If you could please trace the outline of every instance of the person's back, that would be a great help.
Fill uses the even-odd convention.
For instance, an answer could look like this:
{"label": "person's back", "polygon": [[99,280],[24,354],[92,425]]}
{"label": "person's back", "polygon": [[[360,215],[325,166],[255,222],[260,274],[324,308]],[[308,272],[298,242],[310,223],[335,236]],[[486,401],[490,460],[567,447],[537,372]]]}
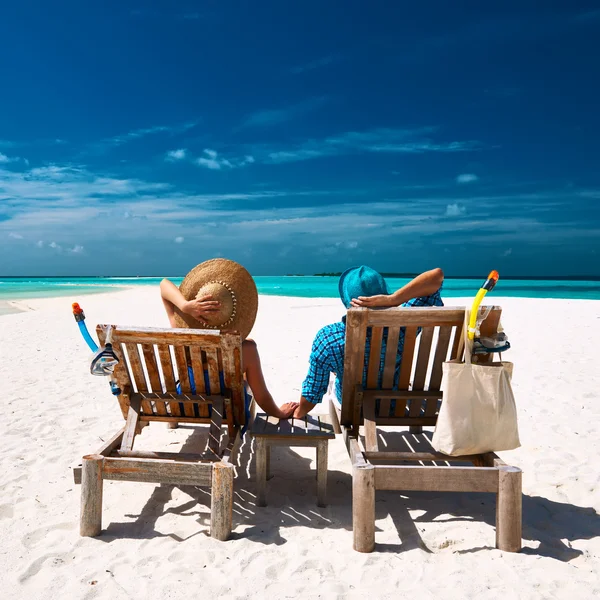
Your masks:
{"label": "person's back", "polygon": [[[444,306],[440,294],[443,278],[442,269],[434,269],[421,274],[404,287],[389,295],[385,280],[380,274],[368,267],[363,266],[349,269],[340,277],[339,287],[340,297],[346,308],[353,306],[380,308],[396,306]],[[336,375],[336,394],[340,401],[344,368],[344,354],[346,329],[344,316],[341,321],[323,327],[315,336],[309,360],[309,370],[302,386],[302,395],[300,404],[293,415],[297,418],[303,417],[319,403],[327,391],[331,372]],[[404,344],[404,330],[402,329],[399,336],[394,384],[397,385],[399,370]],[[369,361],[371,332],[368,330],[365,351],[365,370],[363,375],[366,385],[366,366]],[[382,337],[380,365],[383,366],[387,344],[387,336]],[[381,367],[378,386],[381,385]]]}

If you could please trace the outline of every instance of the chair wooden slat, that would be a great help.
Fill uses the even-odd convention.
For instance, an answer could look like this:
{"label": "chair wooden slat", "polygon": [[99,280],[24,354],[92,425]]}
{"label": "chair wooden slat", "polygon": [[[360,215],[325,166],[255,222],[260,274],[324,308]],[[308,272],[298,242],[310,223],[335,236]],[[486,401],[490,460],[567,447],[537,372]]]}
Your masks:
{"label": "chair wooden slat", "polygon": [[[417,327],[407,327],[404,340],[402,359],[398,385],[399,390],[408,390],[413,363],[414,353],[417,335]],[[405,415],[407,402],[406,399],[398,399],[396,402],[394,415],[398,417]]]}
{"label": "chair wooden slat", "polygon": [[[144,375],[143,368],[139,353],[138,345],[134,343],[126,343],[127,355],[129,359],[131,374],[135,381],[135,388],[140,392],[145,392],[149,391],[149,383]],[[153,408],[149,400],[143,400],[141,403],[141,410],[144,415],[153,415]]]}
{"label": "chair wooden slat", "polygon": [[439,329],[439,335],[435,352],[430,381],[429,390],[439,391],[442,377],[442,365],[446,358],[450,339],[452,332],[452,326],[446,326]]}
{"label": "chair wooden slat", "polygon": [[221,394],[221,387],[220,383],[219,374],[218,359],[217,350],[207,350],[206,355],[211,395],[217,394]]}
{"label": "chair wooden slat", "polygon": [[[205,379],[204,374],[205,366],[203,360],[203,351],[197,346],[193,345],[189,347],[189,351],[192,370],[197,393],[202,394],[206,393]],[[206,419],[209,415],[209,407],[205,405],[198,405],[197,407],[199,416]]]}
{"label": "chair wooden slat", "polygon": [[[231,393],[232,398],[233,410],[238,410],[240,414],[235,414],[235,421],[241,424],[245,422],[245,411],[241,410],[244,405],[245,400],[244,395],[244,386],[240,352],[241,338],[236,337],[224,341],[222,348],[222,355],[224,382],[225,386]],[[226,415],[229,426],[233,425],[234,415]]]}
{"label": "chair wooden slat", "polygon": [[[397,352],[400,333],[400,328],[396,327],[389,327],[388,332],[383,370],[382,385],[383,389],[392,389],[394,379],[398,352]],[[390,399],[383,397],[380,402],[379,416],[389,417],[390,409]]]}
{"label": "chair wooden slat", "polygon": [[419,347],[414,378],[412,388],[414,390],[425,390],[425,383],[429,362],[434,331],[434,327],[423,327],[419,337]]}
{"label": "chair wooden slat", "polygon": [[371,332],[370,349],[369,362],[367,372],[367,389],[376,389],[378,383],[380,368],[381,350],[383,330],[383,327],[373,327]]}
{"label": "chair wooden slat", "polygon": [[161,384],[153,345],[147,343],[141,345],[147,372],[150,381],[151,391],[154,392],[161,392],[162,388]]}
{"label": "chair wooden slat", "polygon": [[[160,379],[154,346],[155,345],[146,343],[147,344],[141,344],[142,351],[151,387],[153,393],[162,393],[163,389]],[[164,402],[153,402],[154,412],[157,415],[162,416],[167,415],[167,410]]]}
{"label": "chair wooden slat", "polygon": [[388,337],[386,347],[383,375],[382,386],[385,389],[390,389],[393,384],[396,367],[398,351],[398,345],[400,333],[400,328],[392,327],[388,331]]}
{"label": "chair wooden slat", "polygon": [[[442,377],[442,367],[443,363],[446,359],[450,339],[452,332],[452,326],[440,327],[433,363],[429,386],[429,391],[439,391]],[[439,406],[440,399],[430,398],[425,401],[424,417],[431,417],[437,414]],[[440,398],[443,396],[440,391]]]}
{"label": "chair wooden slat", "polygon": [[[169,346],[165,344],[158,344],[157,346],[160,364],[166,388],[168,392],[174,393],[176,388],[173,370],[172,360],[170,352]],[[170,410],[170,416],[180,416],[181,414],[179,403],[175,401],[172,401],[168,403]]]}
{"label": "chair wooden slat", "polygon": [[[178,375],[182,393],[187,394],[191,394],[191,385],[189,377],[187,360],[186,355],[186,348],[183,346],[174,346],[173,349],[175,356],[175,360],[177,367]],[[186,416],[195,416],[194,406],[189,404],[180,404],[180,412]]]}

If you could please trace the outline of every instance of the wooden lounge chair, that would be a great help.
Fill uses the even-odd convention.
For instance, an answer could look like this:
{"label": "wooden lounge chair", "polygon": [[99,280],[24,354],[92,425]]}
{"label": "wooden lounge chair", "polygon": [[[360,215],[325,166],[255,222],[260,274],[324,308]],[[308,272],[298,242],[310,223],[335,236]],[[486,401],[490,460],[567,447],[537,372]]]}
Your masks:
{"label": "wooden lounge chair", "polygon": [[[341,427],[352,463],[353,495],[353,527],[354,549],[361,552],[372,552],[375,545],[375,490],[491,492],[497,494],[496,525],[496,548],[517,553],[521,548],[521,470],[506,464],[493,453],[456,457],[449,457],[434,451],[422,430],[422,426],[435,426],[443,395],[440,389],[443,361],[464,356],[463,326],[465,308],[443,307],[413,307],[382,310],[352,308],[347,313],[344,369],[341,410],[332,405],[332,417]],[[411,448],[427,446],[427,451],[393,452],[380,450],[377,426],[410,426],[406,437],[412,439]],[[481,328],[482,336],[496,331],[502,310],[494,306]],[[405,337],[398,383],[394,386],[398,342],[403,328]],[[370,335],[370,353],[365,363],[365,341]],[[382,342],[387,337],[384,359],[380,361]],[[364,445],[359,435],[359,427],[364,423]],[[481,355],[479,362],[492,360],[492,355]],[[365,364],[367,369],[366,387],[362,385]]]}
{"label": "wooden lounge chair", "polygon": [[[95,453],[83,457],[82,465],[74,469],[75,482],[82,483],[80,529],[81,536],[97,536],[101,531],[103,480],[137,481],[211,487],[211,536],[225,541],[231,533],[233,494],[233,455],[240,442],[241,429],[245,422],[244,385],[241,358],[242,341],[239,334],[202,330],[114,327],[112,338],[113,349],[120,360],[114,371],[114,379],[122,391],[117,397],[126,425]],[[142,428],[152,422],[208,424],[209,432],[206,450],[201,454],[135,451],[134,442]],[[107,326],[99,325],[96,332],[102,345],[105,341]],[[228,428],[227,443],[221,441],[223,424]],[[196,389],[192,395],[192,382]]]}

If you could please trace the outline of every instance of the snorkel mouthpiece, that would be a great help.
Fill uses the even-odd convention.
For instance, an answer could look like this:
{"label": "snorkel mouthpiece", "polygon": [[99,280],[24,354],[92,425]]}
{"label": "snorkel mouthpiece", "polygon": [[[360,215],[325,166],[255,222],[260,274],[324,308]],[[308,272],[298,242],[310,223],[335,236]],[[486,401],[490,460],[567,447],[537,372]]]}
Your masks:
{"label": "snorkel mouthpiece", "polygon": [[499,278],[499,274],[496,270],[492,270],[489,275],[487,279],[481,289],[485,289],[487,291],[492,291],[496,284]]}
{"label": "snorkel mouthpiece", "polygon": [[80,305],[76,302],[72,304],[72,309],[73,315],[75,319],[78,323],[85,320],[85,315],[82,308],[81,309]]}

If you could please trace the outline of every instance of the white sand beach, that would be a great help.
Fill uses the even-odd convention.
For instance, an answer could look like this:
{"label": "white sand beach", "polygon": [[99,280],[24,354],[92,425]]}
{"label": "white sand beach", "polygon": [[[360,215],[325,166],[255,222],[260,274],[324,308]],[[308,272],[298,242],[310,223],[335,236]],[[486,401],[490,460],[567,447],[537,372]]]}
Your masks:
{"label": "white sand beach", "polygon": [[[600,301],[505,299],[491,295],[487,301],[504,307],[503,324],[513,346],[506,358],[515,363],[513,383],[518,406],[522,448],[500,456],[523,470],[523,551],[516,555],[495,550],[495,496],[483,494],[377,492],[376,551],[368,555],[352,551],[350,462],[341,438],[329,443],[329,506],[316,507],[315,456],[311,449],[274,449],[268,508],[255,507],[254,459],[249,435],[238,457],[232,539],[221,543],[208,537],[210,495],[202,488],[108,481],[104,487],[103,534],[97,538],[79,537],[79,487],[74,484],[70,466],[123,426],[121,414],[105,380],[88,375],[89,354],[71,315],[70,302],[78,300],[86,312],[90,329],[98,322],[147,326],[168,326],[156,288],[143,288],[108,294],[26,301],[29,311],[0,317],[0,540],[0,597],[6,599],[237,598],[420,598],[589,599],[600,596],[600,370],[597,359],[600,336]],[[344,312],[339,300],[261,297],[258,319],[252,336],[258,343],[269,386],[280,403],[298,398],[314,333],[324,324],[339,319]],[[139,444],[163,445],[171,452],[193,442],[189,426],[170,431],[163,423],[145,428]],[[472,300],[449,299],[447,305],[466,305]]]}

